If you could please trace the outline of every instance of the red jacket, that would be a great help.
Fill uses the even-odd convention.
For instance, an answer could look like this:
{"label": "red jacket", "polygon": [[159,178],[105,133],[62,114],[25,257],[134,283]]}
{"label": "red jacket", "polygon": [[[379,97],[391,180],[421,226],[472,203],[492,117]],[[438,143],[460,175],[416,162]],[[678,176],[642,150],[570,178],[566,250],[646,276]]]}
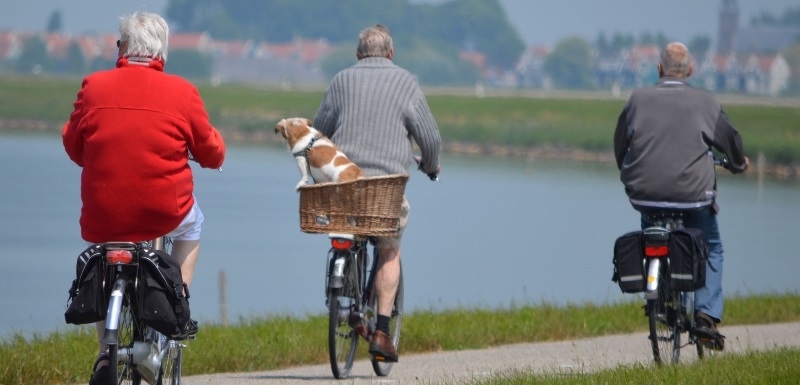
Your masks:
{"label": "red jacket", "polygon": [[211,125],[198,90],[185,79],[163,73],[163,63],[159,61],[140,64],[120,58],[115,69],[94,73],[85,78],[74,105],[74,109],[62,133],[64,146],[69,157],[82,168],[81,187],[82,208],[80,222],[83,239],[89,242],[128,241],[144,241],[164,235],[177,227],[193,205],[193,179],[187,156],[187,149],[202,167],[219,168],[224,161],[225,147],[221,134]]}

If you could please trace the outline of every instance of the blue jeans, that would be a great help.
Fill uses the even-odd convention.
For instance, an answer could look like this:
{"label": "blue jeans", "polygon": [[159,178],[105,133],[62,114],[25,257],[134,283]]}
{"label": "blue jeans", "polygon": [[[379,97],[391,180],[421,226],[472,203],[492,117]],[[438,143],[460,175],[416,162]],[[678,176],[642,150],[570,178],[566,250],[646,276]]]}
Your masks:
{"label": "blue jeans", "polygon": [[[705,233],[709,251],[706,280],[706,286],[695,291],[695,310],[706,314],[720,322],[723,314],[723,294],[722,285],[723,263],[723,250],[716,213],[709,207],[700,211],[692,212],[684,221],[684,227],[701,229]],[[641,224],[643,229],[652,225],[642,217]]]}

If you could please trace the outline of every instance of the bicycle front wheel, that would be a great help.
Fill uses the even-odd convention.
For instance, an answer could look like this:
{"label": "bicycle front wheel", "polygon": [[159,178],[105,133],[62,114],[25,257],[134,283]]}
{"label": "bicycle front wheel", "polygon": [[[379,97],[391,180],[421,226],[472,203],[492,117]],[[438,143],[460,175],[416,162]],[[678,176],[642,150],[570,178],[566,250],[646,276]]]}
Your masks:
{"label": "bicycle front wheel", "polygon": [[351,309],[358,309],[358,283],[354,273],[355,267],[351,266],[345,274],[341,288],[328,288],[329,327],[328,340],[331,369],[335,378],[339,379],[348,378],[356,355],[359,337],[349,323]]}
{"label": "bicycle front wheel", "polygon": [[647,312],[649,320],[650,336],[653,354],[656,363],[660,364],[673,363],[677,363],[679,359],[680,349],[680,330],[676,322],[678,311],[680,304],[677,293],[670,290],[669,283],[662,271],[658,275],[658,294],[656,298],[647,301]]}
{"label": "bicycle front wheel", "polygon": [[143,325],[137,321],[135,301],[131,294],[132,290],[125,290],[123,294],[122,306],[119,314],[118,335],[116,344],[109,345],[109,373],[110,385],[124,384],[139,385],[143,383],[142,378],[136,369],[130,354],[119,354],[122,352],[128,352],[132,351],[135,341],[139,341],[143,339],[144,331]]}
{"label": "bicycle front wheel", "polygon": [[[399,344],[402,326],[404,290],[403,289],[403,278],[402,267],[401,265],[400,277],[391,315],[390,330],[389,336],[390,336],[394,346],[399,352]],[[372,359],[371,360],[374,372],[379,376],[387,376],[391,370],[393,364]],[[376,291],[371,297],[371,301],[370,308],[377,312],[378,304],[378,296]],[[375,319],[377,319],[377,314],[375,314]]]}

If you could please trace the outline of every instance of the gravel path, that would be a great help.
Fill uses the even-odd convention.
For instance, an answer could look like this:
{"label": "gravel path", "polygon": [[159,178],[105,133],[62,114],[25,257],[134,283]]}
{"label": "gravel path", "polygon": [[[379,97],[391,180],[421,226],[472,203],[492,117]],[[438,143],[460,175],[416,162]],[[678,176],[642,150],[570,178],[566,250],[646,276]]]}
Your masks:
{"label": "gravel path", "polygon": [[[376,377],[368,360],[355,362],[349,379],[341,381],[333,379],[329,364],[262,372],[230,373],[184,377],[182,383],[186,385],[283,384],[436,384],[441,383],[458,384],[511,371],[524,371],[558,373],[579,373],[637,363],[652,364],[652,359],[646,333],[615,335],[572,341],[516,344],[487,349],[418,354],[400,355],[400,362],[394,366],[388,377]],[[722,327],[721,332],[726,335],[726,350],[723,354],[744,352],[750,350],[766,350],[781,347],[800,347],[800,322],[780,324],[731,326]],[[697,360],[696,351],[692,345],[681,350],[681,361]]]}

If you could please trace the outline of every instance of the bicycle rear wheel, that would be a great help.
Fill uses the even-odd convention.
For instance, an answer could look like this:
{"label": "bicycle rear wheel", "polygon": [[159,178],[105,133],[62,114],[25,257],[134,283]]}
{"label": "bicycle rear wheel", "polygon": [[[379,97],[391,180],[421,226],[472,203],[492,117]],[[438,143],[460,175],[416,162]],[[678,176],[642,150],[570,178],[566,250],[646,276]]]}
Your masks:
{"label": "bicycle rear wheel", "polygon": [[142,341],[145,329],[139,321],[136,312],[136,304],[131,291],[129,287],[123,294],[122,306],[119,315],[119,319],[117,343],[109,345],[109,371],[110,385],[123,384],[139,385],[142,384],[142,378],[137,371],[130,355],[126,354],[120,354],[120,351],[132,351],[135,341]]}
{"label": "bicycle rear wheel", "polygon": [[329,288],[328,300],[329,316],[329,331],[328,335],[329,355],[332,373],[336,379],[348,378],[356,355],[359,337],[355,330],[350,326],[349,321],[351,310],[358,307],[358,283],[354,266],[347,266],[345,272],[342,287],[334,289]]}
{"label": "bicycle rear wheel", "polygon": [[165,353],[162,360],[157,385],[180,385],[181,381],[182,359],[182,346],[180,342],[171,340],[166,341]]}
{"label": "bicycle rear wheel", "polygon": [[[403,289],[403,275],[401,266],[400,276],[391,316],[390,329],[389,335],[395,347],[399,352],[399,343],[402,327],[404,290]],[[379,376],[387,376],[391,370],[393,364],[372,359],[371,361],[375,374]],[[371,297],[371,302],[369,308],[376,312],[372,316],[377,320],[378,297],[375,291]]]}
{"label": "bicycle rear wheel", "polygon": [[677,316],[680,303],[677,293],[671,290],[668,281],[662,271],[658,275],[658,294],[656,298],[647,301],[647,309],[649,321],[650,337],[654,359],[657,364],[677,363],[679,359],[680,349],[680,328],[678,327]]}

